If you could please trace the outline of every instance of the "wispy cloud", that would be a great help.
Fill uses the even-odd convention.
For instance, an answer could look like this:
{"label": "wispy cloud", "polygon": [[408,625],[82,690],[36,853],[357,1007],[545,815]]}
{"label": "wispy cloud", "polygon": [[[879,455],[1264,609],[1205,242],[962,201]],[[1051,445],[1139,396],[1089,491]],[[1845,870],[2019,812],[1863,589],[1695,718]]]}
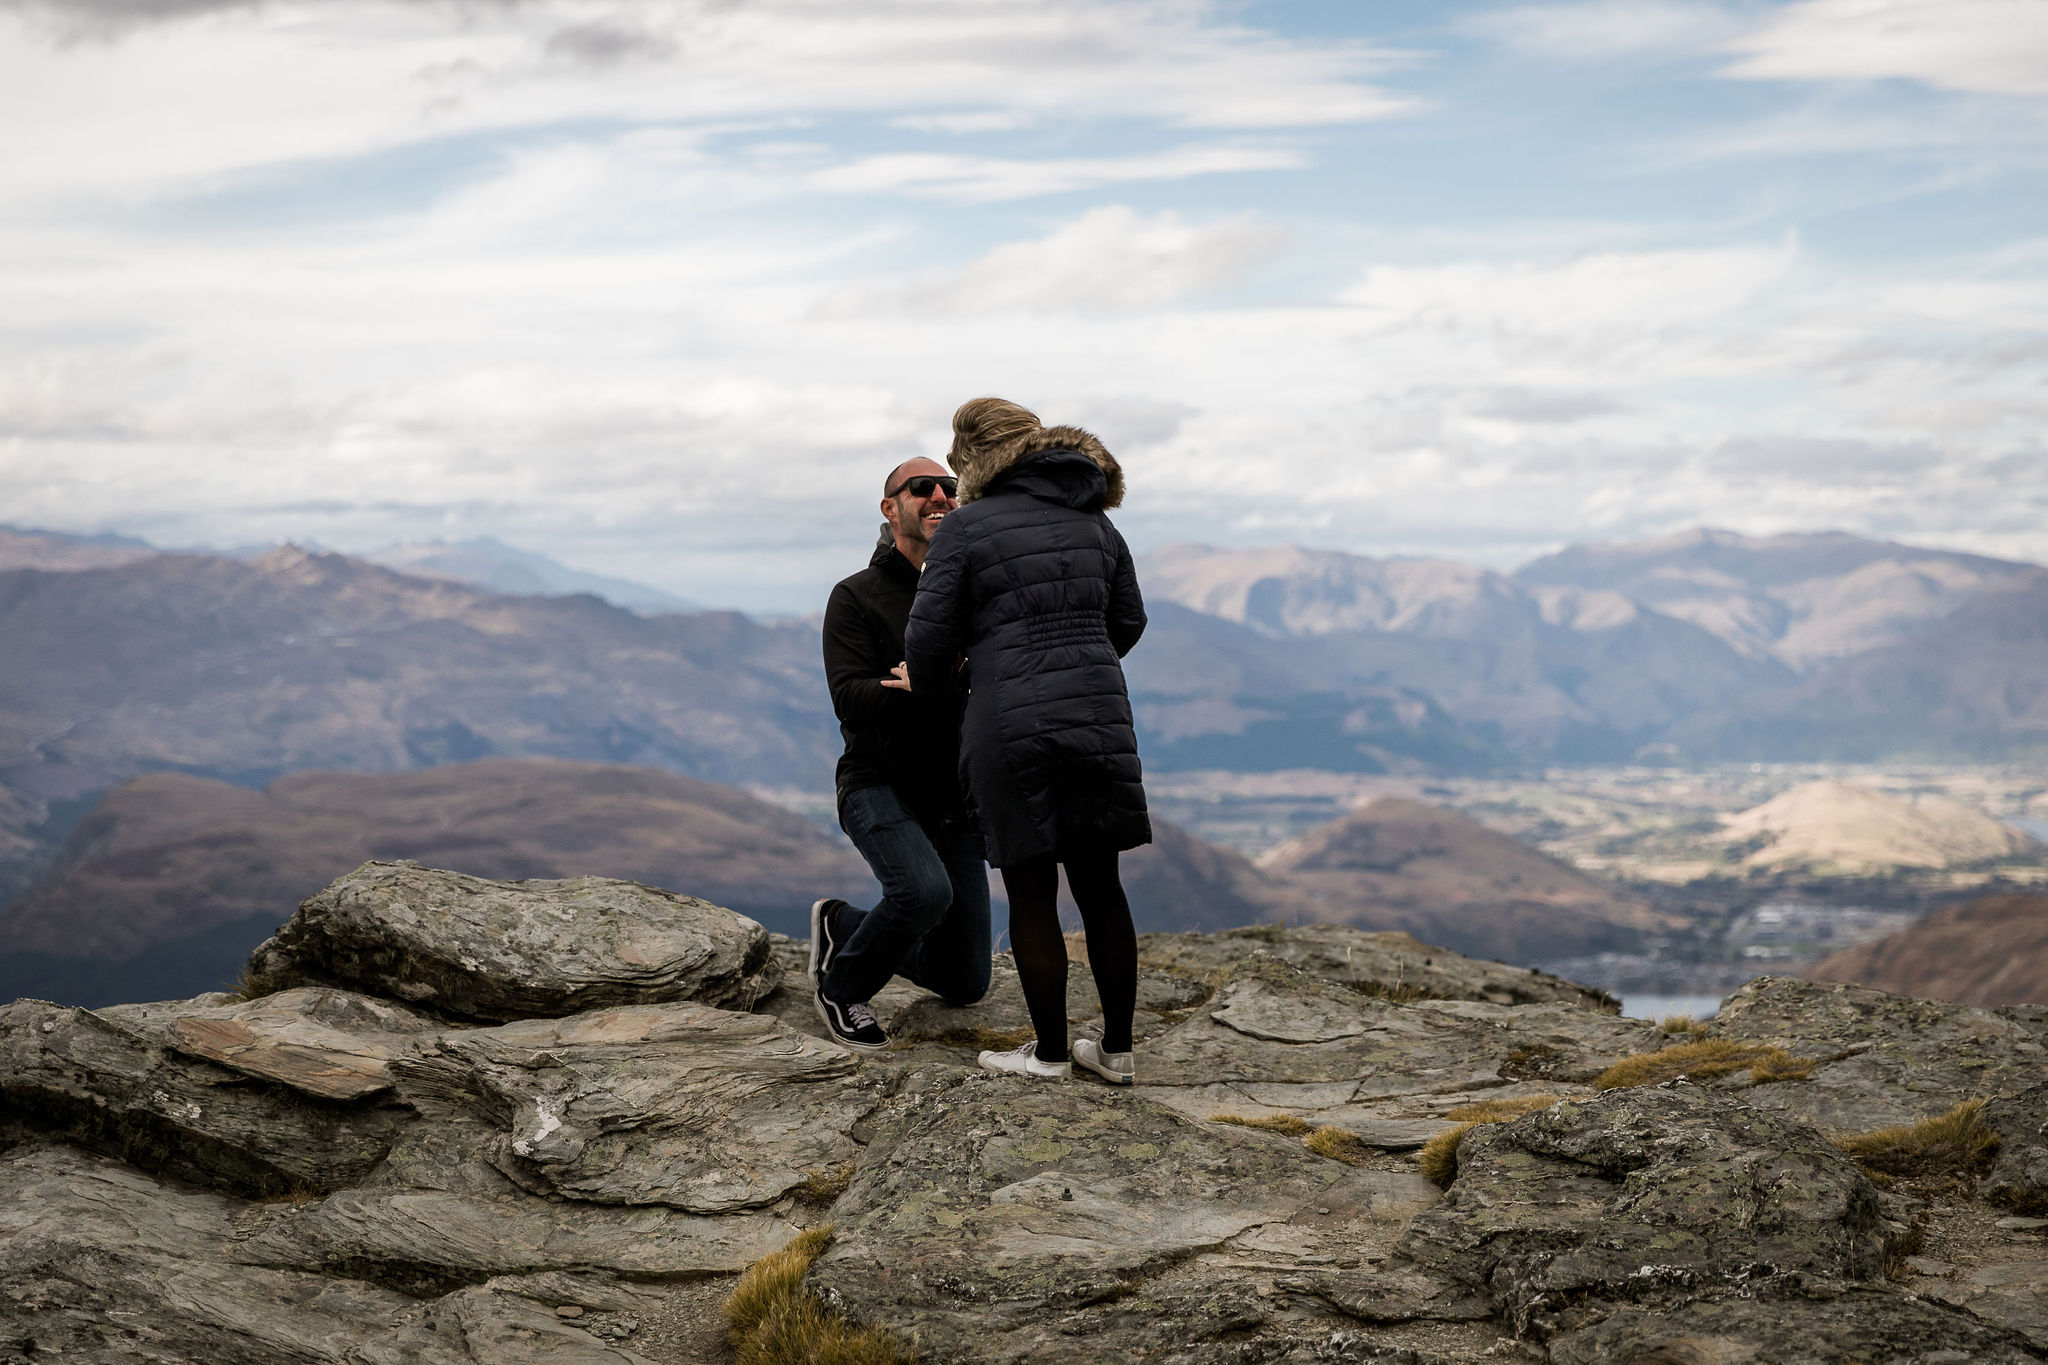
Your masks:
{"label": "wispy cloud", "polygon": [[1800,0],[1734,41],[1733,47],[1744,55],[1726,68],[1729,75],[1750,79],[1847,81],[1910,80],[1941,89],[1983,94],[2048,97],[2048,5],[2014,0]]}
{"label": "wispy cloud", "polygon": [[1230,286],[1284,248],[1286,231],[1250,215],[1236,215],[1208,223],[1194,223],[1171,211],[1147,216],[1120,204],[1095,208],[1043,238],[1002,244],[960,269],[877,288],[853,289],[824,305],[828,315],[843,316],[880,307],[914,313],[972,315],[1016,310],[1091,313],[1158,307]]}

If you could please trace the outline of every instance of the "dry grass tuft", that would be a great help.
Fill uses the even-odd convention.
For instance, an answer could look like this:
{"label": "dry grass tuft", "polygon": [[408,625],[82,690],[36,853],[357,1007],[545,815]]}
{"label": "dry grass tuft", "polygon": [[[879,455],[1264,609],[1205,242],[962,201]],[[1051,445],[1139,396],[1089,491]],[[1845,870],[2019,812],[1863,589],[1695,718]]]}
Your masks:
{"label": "dry grass tuft", "polygon": [[1658,1084],[1683,1077],[1696,1081],[1706,1081],[1744,1071],[1750,1072],[1757,1084],[1805,1079],[1818,1061],[1797,1059],[1779,1046],[1724,1039],[1705,1039],[1670,1046],[1657,1051],[1624,1058],[1603,1071],[1593,1082],[1596,1089],[1605,1090]]}
{"label": "dry grass tuft", "polygon": [[1962,1102],[1942,1115],[1908,1124],[1835,1139],[1835,1145],[1867,1170],[1895,1177],[1975,1176],[1983,1173],[1995,1157],[2000,1143],[1997,1133],[1981,1121],[1982,1098]]}
{"label": "dry grass tuft", "polygon": [[247,1002],[266,997],[281,990],[283,985],[268,974],[259,972],[246,965],[240,969],[234,982],[227,988],[227,992],[238,1002]]}
{"label": "dry grass tuft", "polygon": [[1668,1015],[1659,1020],[1659,1027],[1665,1034],[1680,1034],[1702,1036],[1707,1032],[1707,1025],[1688,1015]]}
{"label": "dry grass tuft", "polygon": [[907,1358],[887,1335],[875,1328],[852,1328],[802,1288],[803,1277],[832,1238],[833,1229],[828,1225],[803,1232],[788,1245],[754,1263],[743,1274],[723,1306],[737,1365],[905,1365]]}
{"label": "dry grass tuft", "polygon": [[1421,1149],[1418,1157],[1421,1173],[1440,1188],[1447,1188],[1456,1177],[1458,1152],[1463,1138],[1470,1129],[1480,1125],[1476,1123],[1462,1123],[1429,1140]]}
{"label": "dry grass tuft", "polygon": [[1461,1143],[1467,1132],[1474,1127],[1510,1121],[1526,1114],[1548,1108],[1560,1101],[1558,1096],[1546,1093],[1517,1097],[1477,1101],[1450,1109],[1445,1116],[1459,1124],[1427,1142],[1420,1151],[1418,1158],[1422,1175],[1441,1188],[1446,1188],[1455,1179]]}
{"label": "dry grass tuft", "polygon": [[1367,981],[1346,984],[1356,993],[1397,1005],[1443,998],[1438,994],[1418,985],[1398,980],[1391,983]]}
{"label": "dry grass tuft", "polygon": [[1525,1114],[1550,1107],[1558,1101],[1559,1096],[1544,1093],[1518,1097],[1489,1099],[1458,1106],[1448,1111],[1445,1116],[1450,1120],[1475,1124],[1505,1122]]}
{"label": "dry grass tuft", "polygon": [[836,1201],[849,1186],[856,1168],[849,1164],[833,1171],[806,1171],[804,1180],[793,1190],[798,1198],[814,1205],[828,1205]]}
{"label": "dry grass tuft", "polygon": [[1304,1139],[1304,1145],[1311,1151],[1321,1156],[1353,1166],[1366,1164],[1375,1151],[1350,1131],[1331,1126],[1325,1126],[1316,1129]]}
{"label": "dry grass tuft", "polygon": [[1287,1114],[1277,1114],[1260,1117],[1254,1117],[1231,1113],[1210,1116],[1212,1122],[1269,1130],[1289,1136],[1301,1136],[1311,1132],[1315,1126],[1296,1116]]}
{"label": "dry grass tuft", "polygon": [[899,1039],[892,1043],[892,1048],[897,1050],[925,1043],[934,1043],[978,1050],[1002,1051],[1013,1049],[1037,1037],[1035,1029],[1028,1026],[1010,1029],[998,1029],[976,1026],[949,1029],[922,1040]]}

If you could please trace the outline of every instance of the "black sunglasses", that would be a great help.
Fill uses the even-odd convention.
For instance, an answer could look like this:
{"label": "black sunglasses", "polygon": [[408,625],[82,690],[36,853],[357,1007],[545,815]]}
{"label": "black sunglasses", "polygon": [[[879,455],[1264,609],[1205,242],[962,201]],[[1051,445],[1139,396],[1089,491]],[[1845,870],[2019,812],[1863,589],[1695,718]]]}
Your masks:
{"label": "black sunglasses", "polygon": [[913,496],[921,499],[930,497],[935,487],[943,490],[948,498],[957,498],[958,488],[958,479],[951,476],[929,476],[922,475],[909,478],[884,495],[892,498],[907,490]]}

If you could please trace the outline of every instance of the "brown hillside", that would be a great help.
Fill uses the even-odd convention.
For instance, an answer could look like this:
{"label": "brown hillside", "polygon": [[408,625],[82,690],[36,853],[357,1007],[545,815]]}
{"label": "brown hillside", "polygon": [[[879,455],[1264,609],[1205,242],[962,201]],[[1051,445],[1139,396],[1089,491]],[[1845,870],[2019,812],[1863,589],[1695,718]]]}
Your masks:
{"label": "brown hillside", "polygon": [[1309,900],[1290,886],[1267,875],[1242,855],[1198,838],[1155,816],[1152,822],[1154,842],[1121,855],[1120,872],[1138,932],[1207,932],[1268,923],[1295,923],[1315,919]]}
{"label": "brown hillside", "polygon": [[1377,930],[1398,929],[1466,954],[1524,963],[1543,957],[1615,947],[1634,942],[1645,932],[1677,925],[1641,901],[1454,810],[1387,797],[1267,853],[1257,864],[1265,873],[1310,898],[1313,918]]}
{"label": "brown hillside", "polygon": [[2048,1003],[2048,895],[1998,895],[1942,909],[1904,931],[1835,954],[1810,967],[1805,975],[1814,980],[1850,981],[1897,993],[1987,1007],[2027,1003]]}
{"label": "brown hillside", "polygon": [[42,883],[0,919],[0,938],[9,951],[124,958],[157,943],[270,911],[282,921],[304,898],[364,860],[413,858],[432,866],[500,879],[602,874],[680,890],[742,911],[786,931],[801,926],[811,899],[828,894],[857,896],[873,883],[852,848],[795,815],[732,788],[645,768],[549,759],[495,759],[399,774],[298,773],[258,791],[176,774],[151,774],[122,784],[80,822]]}

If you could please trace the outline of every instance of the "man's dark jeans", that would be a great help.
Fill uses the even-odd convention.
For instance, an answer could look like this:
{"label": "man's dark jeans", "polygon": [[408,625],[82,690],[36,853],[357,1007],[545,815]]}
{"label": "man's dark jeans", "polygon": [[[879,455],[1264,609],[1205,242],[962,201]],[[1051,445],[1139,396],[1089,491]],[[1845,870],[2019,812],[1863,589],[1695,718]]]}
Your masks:
{"label": "man's dark jeans", "polygon": [[975,1003],[987,993],[991,972],[991,923],[987,876],[979,842],[962,819],[948,822],[935,835],[918,822],[891,787],[869,787],[848,792],[839,806],[840,826],[868,862],[885,896],[871,911],[842,910],[837,925],[849,931],[823,982],[823,993],[834,1002],[848,1005],[869,1000],[896,974],[958,1006]]}

